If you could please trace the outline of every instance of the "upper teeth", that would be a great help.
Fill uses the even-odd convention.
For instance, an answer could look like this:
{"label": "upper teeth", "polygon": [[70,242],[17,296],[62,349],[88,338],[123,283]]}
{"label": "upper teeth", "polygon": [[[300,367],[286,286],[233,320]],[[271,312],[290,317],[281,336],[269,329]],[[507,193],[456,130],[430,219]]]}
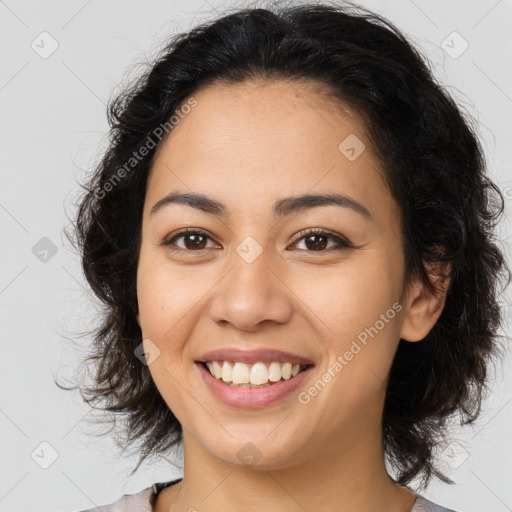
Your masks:
{"label": "upper teeth", "polygon": [[282,378],[286,380],[296,376],[301,369],[301,365],[297,364],[293,365],[288,362],[282,363],[276,362],[266,363],[260,362],[250,365],[240,362],[233,363],[226,361],[208,361],[206,364],[211,373],[215,378],[220,379],[227,383],[240,384],[249,383],[255,385],[265,384],[269,382],[277,382]]}

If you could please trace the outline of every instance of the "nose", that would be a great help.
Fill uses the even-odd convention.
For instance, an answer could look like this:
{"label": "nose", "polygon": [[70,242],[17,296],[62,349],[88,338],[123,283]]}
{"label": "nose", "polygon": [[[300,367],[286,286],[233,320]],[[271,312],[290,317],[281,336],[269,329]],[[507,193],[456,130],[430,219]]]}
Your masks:
{"label": "nose", "polygon": [[279,256],[274,257],[271,263],[270,249],[264,251],[253,261],[246,259],[237,253],[233,253],[232,264],[228,272],[215,288],[210,300],[209,312],[212,320],[218,323],[230,324],[240,330],[247,331],[254,331],[260,329],[262,324],[271,323],[283,324],[290,320],[293,310],[293,294],[283,281],[283,272],[279,273]]}

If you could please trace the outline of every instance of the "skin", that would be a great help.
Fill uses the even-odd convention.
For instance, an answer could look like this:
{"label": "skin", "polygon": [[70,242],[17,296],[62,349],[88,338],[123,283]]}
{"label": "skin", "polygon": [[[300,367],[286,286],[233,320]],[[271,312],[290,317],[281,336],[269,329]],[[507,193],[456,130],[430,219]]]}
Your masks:
{"label": "skin", "polygon": [[[161,351],[148,368],[160,393],[182,425],[184,434],[184,476],[182,482],[160,492],[154,507],[155,512],[196,510],[221,511],[387,511],[406,512],[412,509],[415,497],[409,489],[397,486],[386,471],[382,446],[381,420],[389,370],[400,338],[413,342],[424,338],[441,314],[448,283],[433,295],[414,279],[402,295],[404,259],[400,231],[400,210],[381,177],[383,172],[358,116],[339,111],[333,101],[308,82],[250,82],[235,85],[213,84],[194,95],[197,104],[158,146],[146,191],[137,282],[139,309],[138,320],[144,339],[149,339]],[[217,400],[204,383],[194,363],[207,351],[228,346],[243,349],[276,348],[313,359],[316,367],[299,390],[274,404],[254,410],[230,407]],[[397,302],[403,307],[306,406],[298,401],[297,393],[308,389],[350,346],[353,340]],[[292,195],[335,192],[348,195],[369,210],[372,220],[348,208],[331,205],[302,210],[279,220],[272,215],[273,202]],[[171,204],[150,216],[151,207],[169,192],[202,193],[226,204],[232,215],[224,217],[208,214],[186,205]],[[349,240],[354,248],[335,248],[335,241],[318,236],[312,241],[330,244],[317,250],[303,236],[292,242],[293,235],[309,227],[325,228]],[[161,243],[179,229],[189,227],[200,228],[208,233],[197,251],[189,235],[174,240],[175,253]],[[337,147],[349,134],[356,134],[367,148],[352,162]],[[261,246],[262,252],[251,264],[239,256],[235,249],[249,235]],[[257,447],[261,458],[250,468],[236,455],[248,441]]]}

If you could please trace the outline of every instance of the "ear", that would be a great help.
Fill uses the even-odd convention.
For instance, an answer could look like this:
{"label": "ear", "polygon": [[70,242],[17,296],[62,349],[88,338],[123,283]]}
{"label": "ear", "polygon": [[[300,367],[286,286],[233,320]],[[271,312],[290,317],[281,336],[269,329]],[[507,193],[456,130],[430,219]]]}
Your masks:
{"label": "ear", "polygon": [[137,322],[140,328],[141,325],[140,322],[140,313],[137,313],[136,318]]}
{"label": "ear", "polygon": [[415,278],[409,287],[405,296],[405,303],[402,327],[400,334],[401,338],[407,341],[414,342],[424,339],[440,317],[445,304],[446,298],[451,280],[449,276],[451,267],[448,263],[441,265],[431,266],[427,268],[429,278],[434,287],[435,291],[431,292],[419,278]]}

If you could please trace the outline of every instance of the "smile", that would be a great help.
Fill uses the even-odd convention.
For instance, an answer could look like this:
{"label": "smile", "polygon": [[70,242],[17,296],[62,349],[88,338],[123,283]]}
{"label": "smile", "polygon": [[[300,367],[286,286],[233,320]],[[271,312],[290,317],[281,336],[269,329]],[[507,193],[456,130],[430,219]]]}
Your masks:
{"label": "smile", "polygon": [[[199,372],[202,380],[211,394],[222,403],[231,407],[249,409],[261,409],[290,397],[304,382],[312,373],[315,365],[306,365],[303,370],[300,364],[298,373],[293,377],[288,363],[279,363],[280,379],[274,382],[270,380],[270,376],[277,379],[277,367],[274,374],[271,368],[273,362],[266,365],[262,363],[267,371],[267,381],[262,384],[251,384],[250,379],[251,373],[256,365],[255,375],[261,371],[260,383],[265,375],[259,363],[251,365],[243,363],[248,368],[241,370],[245,376],[249,375],[249,382],[233,384],[233,370],[235,374],[235,380],[239,370],[235,368],[237,362],[227,362],[232,368],[230,382],[225,382],[220,378],[213,376],[206,362],[198,362],[194,363]],[[222,361],[222,371],[224,371],[226,361]],[[211,361],[212,372],[215,367]],[[221,368],[218,360],[219,365],[216,371]]]}
{"label": "smile", "polygon": [[282,380],[288,380],[296,376],[307,368],[310,365],[298,364],[293,364],[289,362],[257,362],[254,364],[248,364],[241,362],[219,361],[207,361],[202,364],[207,368],[212,376],[233,387],[258,388],[271,386]]}

